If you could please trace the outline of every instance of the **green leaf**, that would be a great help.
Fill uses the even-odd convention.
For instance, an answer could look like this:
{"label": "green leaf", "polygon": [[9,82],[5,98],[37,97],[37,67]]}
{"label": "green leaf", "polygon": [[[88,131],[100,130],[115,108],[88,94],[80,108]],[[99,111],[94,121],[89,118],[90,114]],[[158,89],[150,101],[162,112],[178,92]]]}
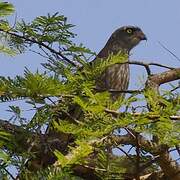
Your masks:
{"label": "green leaf", "polygon": [[68,160],[62,153],[57,150],[56,149],[54,153],[58,159],[59,163],[61,166],[63,168],[68,165]]}
{"label": "green leaf", "polygon": [[4,131],[0,130],[0,146],[2,146],[6,144],[7,142],[11,140],[11,134],[8,133]]}
{"label": "green leaf", "polygon": [[65,156],[60,152],[56,150],[55,152],[54,152],[58,159],[59,163],[59,165],[63,168],[67,166],[70,166],[76,164],[81,164],[87,162],[85,161],[85,157],[87,157],[93,150],[92,145],[91,147],[88,143],[84,142],[76,141],[78,142],[76,142],[78,146],[76,147],[71,147],[70,146],[71,150],[69,154]]}
{"label": "green leaf", "polygon": [[17,51],[13,50],[13,49],[8,47],[4,45],[1,45],[0,43],[0,52],[10,56],[15,56],[17,53]]}
{"label": "green leaf", "polygon": [[14,7],[11,3],[5,2],[0,2],[0,15],[1,17],[5,16],[10,15],[15,11]]}
{"label": "green leaf", "polygon": [[0,150],[0,161],[3,161],[4,163],[8,163],[10,158],[9,159],[9,155],[2,150]]}
{"label": "green leaf", "polygon": [[89,49],[85,47],[81,44],[79,46],[73,45],[68,48],[68,51],[77,52],[84,53],[86,53],[94,55],[96,54]]}

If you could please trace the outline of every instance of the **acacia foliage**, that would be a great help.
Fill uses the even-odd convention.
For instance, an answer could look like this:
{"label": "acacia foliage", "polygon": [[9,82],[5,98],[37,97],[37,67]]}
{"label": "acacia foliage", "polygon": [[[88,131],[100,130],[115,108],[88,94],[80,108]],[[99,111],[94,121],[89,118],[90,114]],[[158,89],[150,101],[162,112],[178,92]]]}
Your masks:
{"label": "acacia foliage", "polygon": [[[128,98],[124,99],[119,98],[116,102],[111,101],[109,92],[105,91],[100,92],[96,91],[95,82],[101,73],[109,66],[116,63],[125,63],[128,55],[119,53],[115,56],[111,55],[104,61],[100,60],[95,64],[88,63],[95,53],[82,45],[77,45],[73,42],[76,35],[72,31],[74,25],[69,24],[65,16],[56,14],[36,17],[33,21],[28,23],[24,21],[17,22],[12,28],[6,18],[1,20],[0,28],[1,36],[4,42],[1,46],[0,51],[13,56],[31,51],[43,57],[46,62],[42,64],[44,72],[37,71],[33,74],[29,69],[25,68],[23,77],[18,75],[14,78],[8,77],[0,77],[0,97],[1,103],[10,102],[17,100],[16,106],[10,105],[8,110],[13,113],[12,119],[7,119],[14,127],[14,131],[2,128],[0,132],[1,164],[1,173],[3,178],[7,178],[11,176],[7,169],[10,166],[15,166],[21,177],[28,180],[31,173],[31,179],[39,179],[43,177],[45,179],[83,179],[85,175],[78,174],[74,167],[80,166],[92,171],[94,175],[93,177],[99,179],[136,178],[149,173],[160,172],[164,175],[163,168],[156,158],[162,152],[172,150],[179,145],[179,125],[176,121],[172,121],[171,116],[177,115],[180,105],[177,91],[167,91],[160,95],[152,90],[134,91]],[[70,135],[74,138],[72,143],[67,140],[65,149],[57,148],[51,150],[58,160],[53,164],[46,164],[46,168],[42,167],[37,168],[35,174],[30,172],[33,170],[26,168],[27,160],[36,159],[38,153],[41,153],[39,139],[35,137],[39,135],[45,135],[50,136],[49,131]],[[18,105],[19,100],[29,104],[35,113],[32,117],[22,117],[23,108]],[[14,11],[13,5],[9,4],[0,3],[0,17],[8,15]],[[143,142],[149,141],[152,146],[146,146],[140,143],[139,137],[145,138]],[[78,107],[75,113],[71,113],[71,107]],[[111,153],[112,148],[118,150],[117,155]],[[123,106],[125,108],[118,114],[116,110]],[[29,147],[24,148],[20,142],[25,142]],[[27,143],[27,136],[29,141],[34,143],[33,147]],[[124,139],[126,135],[126,140],[118,142],[117,137]],[[136,117],[134,113],[137,109],[140,114]],[[47,147],[48,143],[43,146],[45,152]],[[159,150],[160,147],[165,147],[164,150]],[[142,102],[145,102],[142,107]]]}

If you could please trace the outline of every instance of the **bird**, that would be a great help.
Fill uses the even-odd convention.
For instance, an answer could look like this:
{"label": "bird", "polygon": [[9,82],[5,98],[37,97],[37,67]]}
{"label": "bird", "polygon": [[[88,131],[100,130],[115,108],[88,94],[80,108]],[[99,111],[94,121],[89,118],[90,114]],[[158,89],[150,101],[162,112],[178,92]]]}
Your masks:
{"label": "bird", "polygon": [[[129,55],[130,51],[143,40],[147,40],[147,38],[143,31],[138,27],[136,26],[128,25],[119,28],[112,33],[112,34],[105,45],[102,49],[97,55],[94,60],[90,62],[91,67],[98,62],[103,60],[107,60],[110,55],[116,55],[119,53],[124,53],[128,55]],[[95,83],[95,92],[104,91],[109,91],[110,95],[110,100],[115,101],[119,98],[119,97],[124,98],[125,94],[121,91],[126,91],[128,88],[130,76],[130,71],[129,64],[127,63],[122,64],[118,63],[120,64],[115,64],[111,65],[104,70],[100,76],[96,78]],[[73,104],[69,109],[70,109],[69,113],[76,119],[79,119],[83,117],[83,113],[81,108],[76,105]]]}
{"label": "bird", "polygon": [[[107,59],[109,55],[117,55],[119,52],[128,54],[129,56],[130,51],[143,40],[147,40],[147,38],[143,31],[138,27],[137,26],[127,25],[129,26],[125,26],[121,27],[114,31],[110,37],[102,50],[98,53],[96,57],[91,63],[94,63],[100,59],[106,60]],[[119,97],[123,97],[124,95],[121,91],[126,91],[128,88],[130,76],[130,72],[129,65],[128,63],[124,64],[114,64],[108,67],[105,70],[97,79],[96,84],[96,89],[99,90],[104,90],[109,91],[111,95],[111,99],[114,101],[118,99]]]}

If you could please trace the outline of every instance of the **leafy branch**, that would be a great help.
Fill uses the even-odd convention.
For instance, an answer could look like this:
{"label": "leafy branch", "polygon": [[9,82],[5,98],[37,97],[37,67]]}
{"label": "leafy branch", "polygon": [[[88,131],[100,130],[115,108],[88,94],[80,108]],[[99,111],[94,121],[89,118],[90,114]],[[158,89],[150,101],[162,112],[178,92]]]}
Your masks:
{"label": "leafy branch", "polygon": [[[45,177],[61,179],[67,179],[71,177],[76,177],[88,179],[114,179],[118,177],[136,179],[143,177],[149,178],[154,176],[157,178],[163,177],[167,179],[179,179],[179,165],[171,158],[170,153],[171,149],[179,150],[178,146],[179,142],[178,137],[179,128],[178,124],[179,118],[179,98],[176,93],[177,87],[172,86],[173,90],[166,92],[162,96],[159,92],[160,85],[176,80],[180,79],[180,69],[152,62],[148,63],[137,61],[127,61],[127,54],[110,55],[106,60],[99,59],[94,63],[89,63],[90,58],[95,54],[81,44],[79,45],[74,44],[72,40],[76,35],[71,32],[72,24],[67,23],[67,18],[56,13],[51,15],[37,17],[31,23],[19,22],[14,27],[10,27],[9,23],[5,20],[1,21],[0,30],[2,39],[6,40],[8,45],[7,50],[11,48],[23,53],[27,49],[45,58],[46,62],[42,65],[45,69],[44,73],[36,72],[32,73],[26,68],[23,76],[16,76],[15,78],[5,77],[0,77],[0,93],[1,101],[5,102],[21,98],[29,104],[34,112],[30,120],[21,117],[21,109],[17,106],[11,106],[9,111],[15,114],[16,120],[14,124],[8,120],[0,119],[0,146],[2,151],[5,152],[10,160],[10,165],[15,164],[19,171],[19,178],[24,179],[28,177]],[[110,92],[114,92],[113,88],[108,92],[102,89],[97,90],[95,85],[97,79],[107,67],[117,63],[135,65],[141,66],[145,68],[148,76],[145,84],[145,88],[137,90],[118,91],[125,93],[131,93],[130,97],[126,99],[119,98],[116,102],[111,101],[110,96]],[[161,73],[152,74],[151,66],[156,66],[169,69]],[[116,147],[123,155],[118,156],[110,151]],[[10,5],[4,15],[12,11]],[[6,10],[6,3],[2,8]],[[121,107],[123,112],[117,111]],[[131,147],[127,151],[127,145]],[[7,170],[7,176],[11,176]],[[139,106],[140,112],[136,111]],[[0,14],[1,16],[1,3],[0,5]],[[143,100],[145,105],[141,105]],[[5,158],[1,158],[5,163]],[[46,70],[50,71],[49,75]],[[140,99],[137,95],[141,95]],[[4,173],[3,168],[0,168]]]}

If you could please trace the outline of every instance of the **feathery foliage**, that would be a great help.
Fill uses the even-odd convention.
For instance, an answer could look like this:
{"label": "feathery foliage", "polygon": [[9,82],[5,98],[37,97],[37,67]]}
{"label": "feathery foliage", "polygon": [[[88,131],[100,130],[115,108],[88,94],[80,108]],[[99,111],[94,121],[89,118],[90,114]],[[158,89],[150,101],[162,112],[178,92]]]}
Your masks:
{"label": "feathery foliage", "polygon": [[[156,155],[160,156],[158,148],[162,146],[168,147],[168,149],[177,147],[179,144],[179,123],[171,120],[170,116],[177,115],[180,107],[179,98],[176,92],[166,92],[162,95],[156,94],[152,89],[140,92],[141,97],[136,93],[125,99],[119,98],[115,103],[111,99],[108,91],[96,92],[96,80],[106,68],[114,64],[127,62],[128,56],[120,52],[116,55],[111,55],[106,59],[100,59],[93,63],[89,63],[95,53],[81,44],[77,46],[74,42],[75,35],[72,31],[73,25],[68,22],[66,16],[56,14],[36,17],[33,21],[28,23],[24,21],[18,22],[14,27],[10,27],[9,22],[4,19],[1,20],[0,27],[0,35],[4,44],[0,45],[0,52],[10,55],[25,53],[29,51],[33,52],[43,57],[46,61],[42,65],[44,69],[43,74],[38,71],[33,73],[25,67],[24,76],[8,77],[0,77],[0,99],[1,103],[10,103],[9,110],[14,115],[9,120],[14,119],[14,124],[11,124],[6,121],[1,122],[2,126],[0,129],[0,145],[1,149],[0,154],[1,161],[0,166],[2,177],[7,179],[10,175],[7,170],[8,166],[12,165],[16,167],[19,173],[21,179],[60,179],[87,179],[84,177],[103,179],[114,179],[133,178],[157,171],[159,171],[159,163],[155,161]],[[3,17],[14,12],[13,4],[5,3],[0,3],[0,16]],[[18,101],[23,101],[24,104],[28,104],[34,113],[32,117],[22,117],[23,108],[18,107]],[[138,107],[140,114],[136,116],[135,112]],[[10,104],[17,99],[17,105]],[[141,106],[145,100],[146,104]],[[117,136],[121,141],[116,140]],[[154,137],[159,140],[153,140]],[[152,143],[143,143],[147,141]]]}

